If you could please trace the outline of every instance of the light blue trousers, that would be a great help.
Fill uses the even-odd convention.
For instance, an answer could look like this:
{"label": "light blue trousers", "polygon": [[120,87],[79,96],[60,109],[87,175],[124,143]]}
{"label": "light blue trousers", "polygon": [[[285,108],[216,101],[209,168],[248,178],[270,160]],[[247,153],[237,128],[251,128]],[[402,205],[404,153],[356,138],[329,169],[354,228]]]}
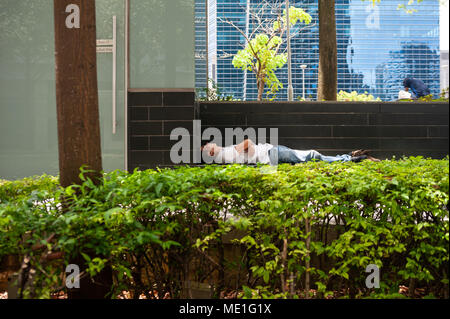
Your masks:
{"label": "light blue trousers", "polygon": [[324,161],[329,163],[336,162],[346,162],[351,161],[351,156],[347,154],[334,156],[326,156],[321,154],[315,150],[305,151],[303,156],[299,156],[295,151],[287,147],[279,145],[280,146],[276,146],[269,151],[269,157],[272,165],[287,163],[290,164],[294,164],[303,163],[315,160],[320,161]]}

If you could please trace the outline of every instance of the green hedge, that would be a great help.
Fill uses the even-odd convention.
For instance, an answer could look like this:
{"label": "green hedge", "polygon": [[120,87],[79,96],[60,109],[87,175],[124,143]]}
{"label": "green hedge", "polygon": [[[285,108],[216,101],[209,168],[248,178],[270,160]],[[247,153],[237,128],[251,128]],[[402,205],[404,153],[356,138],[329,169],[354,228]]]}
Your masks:
{"label": "green hedge", "polygon": [[[46,298],[63,287],[65,264],[82,255],[89,266],[87,273],[93,276],[107,264],[114,269],[113,297],[126,290],[136,295],[182,297],[184,280],[214,283],[216,298],[235,288],[241,298],[369,297],[374,298],[400,297],[399,286],[422,288],[423,295],[440,298],[448,296],[449,228],[449,159],[435,160],[411,157],[395,161],[330,164],[319,162],[293,166],[281,164],[276,171],[268,173],[263,168],[235,165],[137,171],[131,174],[119,171],[106,174],[98,187],[85,178],[83,185],[60,189],[56,178],[46,176],[14,182],[0,182],[0,259],[12,255],[30,258],[30,265],[36,272],[32,288],[25,291],[25,296]],[[380,268],[380,288],[366,289],[366,267],[374,263]],[[241,253],[231,259],[226,252],[230,245],[224,243],[224,236],[237,230],[242,234],[231,242]],[[63,252],[62,260],[46,261],[45,256],[55,252]]]}

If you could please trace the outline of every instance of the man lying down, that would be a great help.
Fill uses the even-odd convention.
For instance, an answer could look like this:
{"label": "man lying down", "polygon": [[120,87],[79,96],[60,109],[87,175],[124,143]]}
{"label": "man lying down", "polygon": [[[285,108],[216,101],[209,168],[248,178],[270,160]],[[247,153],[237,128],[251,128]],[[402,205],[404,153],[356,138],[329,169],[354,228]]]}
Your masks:
{"label": "man lying down", "polygon": [[379,162],[380,160],[370,156],[368,150],[357,150],[348,154],[333,156],[325,156],[314,150],[294,150],[282,145],[275,146],[267,143],[261,144],[256,144],[246,138],[242,143],[225,147],[221,147],[214,143],[208,143],[202,147],[202,151],[208,157],[218,164],[231,164],[235,163],[240,164],[269,164],[274,165],[286,163],[291,164],[296,164],[303,163],[315,160],[329,162],[360,162],[364,160]]}

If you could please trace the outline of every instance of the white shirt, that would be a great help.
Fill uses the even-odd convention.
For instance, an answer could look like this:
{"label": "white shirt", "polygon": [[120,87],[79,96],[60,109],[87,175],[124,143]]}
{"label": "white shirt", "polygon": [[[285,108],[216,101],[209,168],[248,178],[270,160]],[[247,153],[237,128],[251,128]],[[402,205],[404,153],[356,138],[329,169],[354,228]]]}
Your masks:
{"label": "white shirt", "polygon": [[219,153],[216,158],[217,163],[231,164],[236,163],[241,164],[245,163],[245,154],[239,154],[236,149],[234,145],[226,147],[223,147]]}
{"label": "white shirt", "polygon": [[406,91],[403,90],[399,91],[398,99],[400,100],[403,99],[411,99],[412,97],[411,93],[410,93]]}
{"label": "white shirt", "polygon": [[253,164],[259,163],[264,164],[270,164],[269,150],[273,148],[273,145],[267,143],[254,145],[253,144],[255,152],[251,158],[248,153],[243,153],[239,154],[236,149],[236,145],[234,145],[222,148],[216,158],[216,163],[233,164],[233,163],[242,164],[246,163]]}
{"label": "white shirt", "polygon": [[262,144],[260,144],[254,145],[255,151],[253,158],[249,159],[249,163],[255,163],[268,164],[270,163],[269,152],[274,146],[270,144],[266,143]]}

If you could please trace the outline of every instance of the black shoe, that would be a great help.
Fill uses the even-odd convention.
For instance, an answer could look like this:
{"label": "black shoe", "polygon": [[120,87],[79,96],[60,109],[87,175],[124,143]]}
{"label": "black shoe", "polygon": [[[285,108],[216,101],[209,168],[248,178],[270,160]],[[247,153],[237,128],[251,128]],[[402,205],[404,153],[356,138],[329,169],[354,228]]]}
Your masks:
{"label": "black shoe", "polygon": [[367,159],[368,158],[367,155],[361,155],[363,156],[359,156],[353,157],[352,156],[351,161],[355,163],[358,163],[362,161]]}

